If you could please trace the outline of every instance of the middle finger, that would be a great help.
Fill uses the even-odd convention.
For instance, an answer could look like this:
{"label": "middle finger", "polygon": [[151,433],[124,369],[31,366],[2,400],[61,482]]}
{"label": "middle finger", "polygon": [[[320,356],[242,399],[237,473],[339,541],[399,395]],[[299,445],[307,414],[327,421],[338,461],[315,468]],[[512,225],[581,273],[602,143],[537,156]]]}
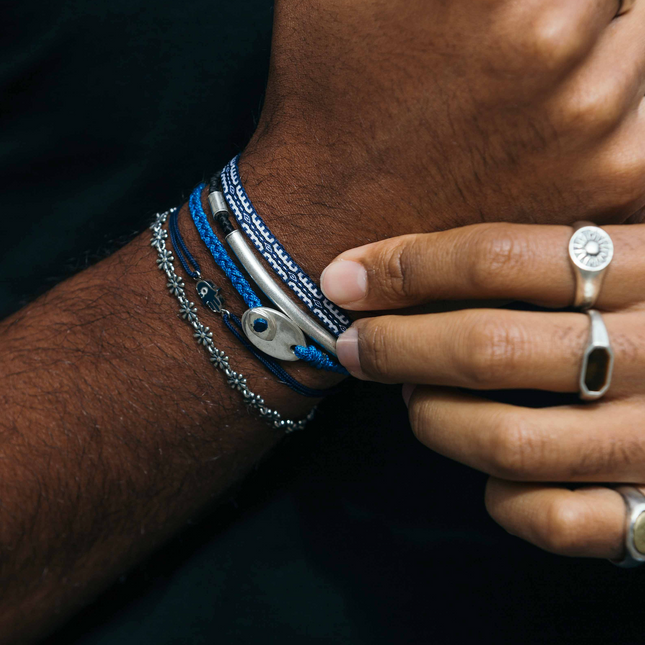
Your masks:
{"label": "middle finger", "polygon": [[[524,311],[475,309],[435,314],[408,316],[385,316],[357,321],[339,340],[337,347],[338,357],[355,377],[391,383],[412,383],[463,387],[471,389],[537,389],[558,392],[576,392],[583,354],[588,339],[590,322],[587,315],[579,313],[530,312]],[[645,363],[638,348],[645,345],[642,312],[606,313],[604,319],[615,355],[614,371],[610,393],[615,396],[634,392],[645,377]]]}

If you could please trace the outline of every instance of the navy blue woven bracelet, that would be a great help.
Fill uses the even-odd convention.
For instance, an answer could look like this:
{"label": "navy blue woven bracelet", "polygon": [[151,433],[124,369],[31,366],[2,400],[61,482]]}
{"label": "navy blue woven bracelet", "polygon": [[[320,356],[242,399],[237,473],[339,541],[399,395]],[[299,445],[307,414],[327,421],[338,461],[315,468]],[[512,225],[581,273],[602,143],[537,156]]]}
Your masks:
{"label": "navy blue woven bracelet", "polygon": [[338,336],[351,325],[351,321],[344,311],[325,297],[320,288],[305,272],[276,238],[255,209],[241,182],[238,166],[239,155],[230,161],[221,173],[222,191],[231,211],[242,230],[272,269],[333,335]]}

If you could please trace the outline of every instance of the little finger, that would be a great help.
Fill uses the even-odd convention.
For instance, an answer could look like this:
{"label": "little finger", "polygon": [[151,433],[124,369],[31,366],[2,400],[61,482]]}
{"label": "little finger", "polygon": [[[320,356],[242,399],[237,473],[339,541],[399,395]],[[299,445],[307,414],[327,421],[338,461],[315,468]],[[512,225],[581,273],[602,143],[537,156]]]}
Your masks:
{"label": "little finger", "polygon": [[537,484],[512,482],[491,478],[486,489],[486,507],[492,518],[509,532],[545,550],[564,556],[622,559],[624,549],[625,505],[620,494],[611,488],[595,486],[583,487],[573,490],[558,486],[548,486]]}

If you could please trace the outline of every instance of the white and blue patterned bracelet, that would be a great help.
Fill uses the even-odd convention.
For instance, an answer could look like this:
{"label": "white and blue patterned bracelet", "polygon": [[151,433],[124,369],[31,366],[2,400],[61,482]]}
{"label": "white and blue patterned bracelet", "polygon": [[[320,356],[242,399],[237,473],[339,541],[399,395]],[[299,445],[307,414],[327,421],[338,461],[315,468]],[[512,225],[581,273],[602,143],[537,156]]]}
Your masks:
{"label": "white and blue patterned bracelet", "polygon": [[222,192],[230,209],[241,228],[260,254],[282,280],[336,338],[351,325],[351,320],[343,310],[325,297],[320,288],[290,255],[274,235],[255,209],[241,182],[238,165],[239,154],[226,165],[221,173]]}
{"label": "white and blue patterned bracelet", "polygon": [[168,217],[176,208],[162,213],[158,214],[150,227],[152,231],[151,245],[158,252],[157,266],[167,276],[167,286],[171,294],[175,296],[179,303],[179,314],[193,329],[193,335],[197,343],[203,346],[208,353],[211,364],[224,373],[229,387],[240,392],[246,406],[257,413],[260,418],[273,428],[284,430],[287,434],[304,428],[315,415],[316,406],[304,418],[297,421],[282,418],[279,412],[268,407],[262,397],[252,392],[248,387],[245,377],[231,368],[228,357],[214,345],[212,332],[198,320],[196,305],[186,297],[184,281],[175,271],[173,254],[166,246],[167,232],[163,227]]}

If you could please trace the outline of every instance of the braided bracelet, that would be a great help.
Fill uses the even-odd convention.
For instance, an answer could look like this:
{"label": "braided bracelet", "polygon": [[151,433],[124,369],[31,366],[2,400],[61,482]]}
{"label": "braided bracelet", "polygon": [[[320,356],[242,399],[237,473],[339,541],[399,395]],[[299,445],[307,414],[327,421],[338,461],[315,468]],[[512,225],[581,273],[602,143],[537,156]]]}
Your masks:
{"label": "braided bracelet", "polygon": [[209,359],[213,366],[223,372],[227,379],[227,383],[230,388],[239,391],[242,395],[244,404],[257,413],[260,418],[273,428],[285,430],[287,434],[304,428],[313,417],[316,410],[316,406],[303,419],[296,421],[288,419],[283,419],[279,412],[266,406],[264,399],[250,390],[243,374],[234,371],[231,367],[228,358],[223,351],[218,349],[213,342],[213,335],[209,328],[199,321],[196,307],[186,296],[183,279],[176,273],[174,266],[174,256],[166,247],[166,241],[169,233],[163,228],[168,216],[177,209],[171,209],[163,213],[158,214],[150,227],[152,231],[151,246],[158,251],[157,266],[167,277],[167,286],[171,294],[176,297],[180,305],[179,312],[182,317],[194,330],[193,336],[198,344],[203,345],[209,355]]}
{"label": "braided bracelet", "polygon": [[[249,250],[250,257],[243,258],[238,247],[234,247],[231,243],[236,233],[241,236],[238,231],[234,231],[227,236],[227,241],[251,277],[272,301],[277,304],[276,295],[282,295],[288,306],[278,305],[285,313],[293,308],[293,313],[285,315],[262,305],[261,301],[251,286],[241,273],[214,232],[209,222],[201,200],[202,191],[206,184],[200,183],[193,191],[189,199],[189,210],[197,231],[216,262],[249,308],[242,317],[242,322],[247,338],[257,347],[271,356],[284,360],[304,360],[316,368],[348,376],[348,372],[336,359],[329,356],[312,344],[307,346],[303,330],[317,341],[321,340],[296,318],[293,314],[298,314],[305,322],[309,321],[276,286],[272,293],[266,289],[267,285],[257,281],[257,274],[246,260],[255,260]],[[282,327],[285,333],[279,335],[271,333],[273,325]],[[263,330],[255,330],[255,321],[259,318],[265,326]],[[329,336],[330,344],[335,351],[335,338],[323,330],[324,335]],[[263,332],[274,337],[268,339],[262,336]]]}

